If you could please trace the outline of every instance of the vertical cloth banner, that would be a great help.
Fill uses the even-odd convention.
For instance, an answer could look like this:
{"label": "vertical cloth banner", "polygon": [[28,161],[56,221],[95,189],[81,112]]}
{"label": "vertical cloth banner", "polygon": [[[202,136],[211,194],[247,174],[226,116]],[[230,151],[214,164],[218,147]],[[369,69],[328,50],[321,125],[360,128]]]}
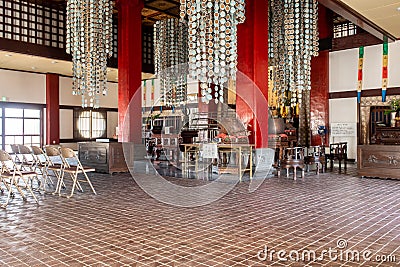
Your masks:
{"label": "vertical cloth banner", "polygon": [[142,94],[143,95],[142,102],[142,112],[144,115],[146,105],[146,101],[147,87],[146,80],[144,80],[142,86],[143,89]]}
{"label": "vertical cloth banner", "polygon": [[382,75],[382,102],[385,102],[386,100],[386,94],[388,82],[388,39],[385,35],[383,45],[383,56]]}
{"label": "vertical cloth banner", "polygon": [[359,104],[361,101],[361,96],[363,77],[363,66],[364,52],[364,48],[365,47],[361,46],[359,48],[359,52],[358,69],[358,76],[357,93],[357,98]]}
{"label": "vertical cloth banner", "polygon": [[152,107],[154,106],[154,102],[155,86],[155,81],[156,80],[152,79],[151,92],[151,103]]}
{"label": "vertical cloth banner", "polygon": [[147,88],[147,83],[146,85],[147,80],[144,80],[143,83],[143,99],[144,103],[143,106],[147,105],[146,104],[146,100]]}

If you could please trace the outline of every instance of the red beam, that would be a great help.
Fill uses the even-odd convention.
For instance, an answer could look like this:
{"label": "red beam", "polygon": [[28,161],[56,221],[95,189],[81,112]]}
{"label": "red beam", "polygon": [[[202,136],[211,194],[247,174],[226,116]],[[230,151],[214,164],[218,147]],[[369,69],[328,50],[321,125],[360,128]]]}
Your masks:
{"label": "red beam", "polygon": [[46,144],[58,144],[59,142],[60,135],[59,112],[59,74],[51,74],[47,73],[46,76]]}

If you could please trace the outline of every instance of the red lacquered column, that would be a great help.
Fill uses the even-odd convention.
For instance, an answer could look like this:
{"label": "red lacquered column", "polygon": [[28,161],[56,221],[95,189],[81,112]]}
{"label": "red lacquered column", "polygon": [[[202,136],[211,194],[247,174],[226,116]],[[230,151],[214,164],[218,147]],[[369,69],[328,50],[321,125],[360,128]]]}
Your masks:
{"label": "red lacquered column", "polygon": [[249,121],[252,134],[249,141],[255,144],[256,148],[266,148],[268,145],[268,108],[267,104],[268,94],[268,0],[246,0],[246,21],[238,26],[238,70],[248,76],[255,86],[252,86],[239,75],[237,81],[236,114],[244,121]]}
{"label": "red lacquered column", "polygon": [[[310,126],[312,130],[311,145],[321,145],[322,143],[321,137],[316,133],[317,126],[322,125],[328,128],[329,124],[329,50],[319,51],[319,56],[312,58],[311,65],[311,99],[310,103],[311,117],[311,124]],[[320,4],[318,9],[319,15],[318,25],[319,29],[319,39],[332,38],[333,34],[331,25],[332,21],[332,12]],[[329,139],[328,136],[325,136],[325,145]]]}
{"label": "red lacquered column", "polygon": [[[142,50],[142,26],[141,22],[142,18],[141,13],[144,5],[142,0],[117,0],[118,14],[118,91],[119,137],[119,141],[141,143],[142,109],[141,94]],[[125,115],[130,113],[126,121],[129,125],[124,125]],[[129,104],[129,112],[128,109]]]}
{"label": "red lacquered column", "polygon": [[[319,56],[312,59],[311,64],[312,71],[311,78],[311,99],[310,103],[311,117],[311,124],[312,134],[311,145],[321,145],[322,143],[321,137],[317,134],[316,130],[319,125],[327,127],[329,126],[329,51],[320,51]],[[325,141],[328,140],[328,136],[325,136]]]}
{"label": "red lacquered column", "polygon": [[47,73],[46,76],[46,140],[46,144],[58,144],[60,136],[59,111],[59,74],[53,74]]}

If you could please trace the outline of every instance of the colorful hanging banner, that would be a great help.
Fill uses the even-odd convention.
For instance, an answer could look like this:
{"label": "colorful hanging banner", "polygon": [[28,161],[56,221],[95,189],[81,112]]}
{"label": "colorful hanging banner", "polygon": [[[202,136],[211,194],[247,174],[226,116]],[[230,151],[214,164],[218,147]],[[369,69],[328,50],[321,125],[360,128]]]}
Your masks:
{"label": "colorful hanging banner", "polygon": [[388,82],[388,39],[385,35],[383,45],[383,56],[382,75],[382,102],[385,102],[386,100],[386,94]]}
{"label": "colorful hanging banner", "polygon": [[151,95],[151,103],[153,107],[154,105],[154,98],[155,84],[155,79],[152,79]]}
{"label": "colorful hanging banner", "polygon": [[146,84],[147,80],[144,80],[143,85],[143,103],[144,101],[143,105],[145,106],[146,104],[146,100],[147,88]]}
{"label": "colorful hanging banner", "polygon": [[359,52],[358,69],[358,76],[357,93],[357,98],[359,104],[361,101],[362,82],[363,80],[363,64],[364,52],[364,48],[365,47],[361,46],[359,48]]}
{"label": "colorful hanging banner", "polygon": [[142,114],[144,114],[146,105],[146,95],[147,91],[146,80],[144,80],[142,86],[142,93],[143,97],[142,100],[143,98],[142,105]]}

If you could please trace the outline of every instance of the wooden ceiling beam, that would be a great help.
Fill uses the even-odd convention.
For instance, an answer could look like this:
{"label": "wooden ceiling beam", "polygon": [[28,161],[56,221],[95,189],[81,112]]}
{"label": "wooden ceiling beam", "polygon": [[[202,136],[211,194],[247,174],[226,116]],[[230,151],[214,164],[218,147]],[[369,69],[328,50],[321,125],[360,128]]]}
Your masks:
{"label": "wooden ceiling beam", "polygon": [[382,40],[387,37],[389,42],[395,41],[396,37],[377,25],[367,18],[362,15],[352,8],[346,4],[339,0],[318,0],[319,3],[330,9],[339,15],[346,19],[373,35]]}
{"label": "wooden ceiling beam", "polygon": [[174,7],[164,10],[154,7],[145,5],[145,8],[162,13],[163,13],[172,17],[174,17],[179,18],[179,14],[175,14],[169,11],[175,8],[177,7]]}

